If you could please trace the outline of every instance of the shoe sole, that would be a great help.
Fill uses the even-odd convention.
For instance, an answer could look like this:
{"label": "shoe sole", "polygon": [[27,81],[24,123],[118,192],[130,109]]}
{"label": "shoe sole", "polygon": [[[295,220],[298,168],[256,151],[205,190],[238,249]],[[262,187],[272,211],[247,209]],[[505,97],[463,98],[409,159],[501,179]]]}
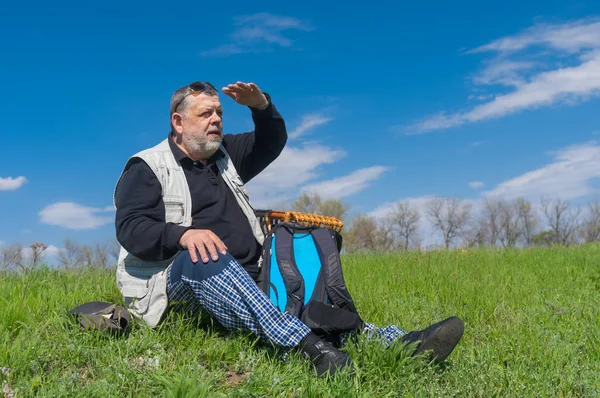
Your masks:
{"label": "shoe sole", "polygon": [[452,317],[445,322],[436,330],[432,333],[426,343],[421,345],[418,349],[417,353],[432,351],[430,358],[437,364],[445,360],[449,356],[456,346],[464,333],[464,323],[458,317]]}

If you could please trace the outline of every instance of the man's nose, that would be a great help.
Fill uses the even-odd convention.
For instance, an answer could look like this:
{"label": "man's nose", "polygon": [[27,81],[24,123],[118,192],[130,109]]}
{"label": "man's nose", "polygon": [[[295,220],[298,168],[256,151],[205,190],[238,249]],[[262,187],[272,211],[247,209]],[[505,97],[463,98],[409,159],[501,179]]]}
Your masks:
{"label": "man's nose", "polygon": [[213,113],[212,117],[211,115],[211,119],[210,123],[213,124],[217,124],[221,122],[222,120],[221,116],[219,114],[215,113]]}

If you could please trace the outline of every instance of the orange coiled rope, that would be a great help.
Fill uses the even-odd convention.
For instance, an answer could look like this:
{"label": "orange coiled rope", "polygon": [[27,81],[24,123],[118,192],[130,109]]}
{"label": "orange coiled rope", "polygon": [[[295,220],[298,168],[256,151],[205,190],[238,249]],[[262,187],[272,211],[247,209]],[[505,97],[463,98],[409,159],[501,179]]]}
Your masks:
{"label": "orange coiled rope", "polygon": [[258,217],[264,232],[267,233],[276,224],[280,222],[294,222],[304,226],[317,226],[330,228],[340,233],[344,225],[341,220],[335,217],[306,213],[271,210],[256,210],[254,214]]}

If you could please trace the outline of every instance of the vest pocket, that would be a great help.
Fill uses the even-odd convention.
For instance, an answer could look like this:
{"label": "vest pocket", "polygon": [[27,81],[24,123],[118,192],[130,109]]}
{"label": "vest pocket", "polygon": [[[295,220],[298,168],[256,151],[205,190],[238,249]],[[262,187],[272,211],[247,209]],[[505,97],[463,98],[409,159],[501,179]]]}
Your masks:
{"label": "vest pocket", "polygon": [[131,298],[140,299],[144,297],[148,294],[150,283],[151,275],[147,278],[136,275],[137,276],[132,275],[124,269],[118,268],[117,271],[117,279],[118,287],[121,292],[123,296]]}
{"label": "vest pocket", "polygon": [[153,276],[144,282],[145,286],[140,288],[125,287],[122,291],[126,305],[135,311],[136,315],[143,316],[148,313],[156,282],[158,274]]}
{"label": "vest pocket", "polygon": [[147,293],[143,297],[139,297],[138,299],[134,301],[134,307],[138,313],[142,314],[146,314],[149,310],[150,302],[152,298],[158,276],[160,274],[156,274],[151,277],[147,282]]}
{"label": "vest pocket", "polygon": [[185,211],[184,208],[184,204],[182,200],[178,198],[165,196],[163,200],[165,207],[165,214],[166,222],[171,223],[180,224],[184,222],[184,215]]}

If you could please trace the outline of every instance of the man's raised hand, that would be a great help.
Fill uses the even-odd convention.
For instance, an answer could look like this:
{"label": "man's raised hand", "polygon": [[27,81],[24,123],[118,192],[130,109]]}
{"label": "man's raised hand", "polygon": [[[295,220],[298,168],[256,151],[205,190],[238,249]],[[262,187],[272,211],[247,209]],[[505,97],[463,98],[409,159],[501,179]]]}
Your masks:
{"label": "man's raised hand", "polygon": [[268,100],[255,83],[246,83],[238,81],[236,84],[231,84],[221,89],[224,93],[233,99],[239,104],[262,110],[264,110],[268,105]]}
{"label": "man's raised hand", "polygon": [[183,234],[179,242],[182,247],[187,249],[193,262],[198,262],[198,257],[196,251],[197,250],[200,255],[203,262],[207,263],[209,259],[208,255],[209,253],[214,262],[218,260],[218,255],[217,250],[223,254],[226,254],[227,248],[223,242],[219,239],[219,237],[210,230],[194,229],[190,229]]}

